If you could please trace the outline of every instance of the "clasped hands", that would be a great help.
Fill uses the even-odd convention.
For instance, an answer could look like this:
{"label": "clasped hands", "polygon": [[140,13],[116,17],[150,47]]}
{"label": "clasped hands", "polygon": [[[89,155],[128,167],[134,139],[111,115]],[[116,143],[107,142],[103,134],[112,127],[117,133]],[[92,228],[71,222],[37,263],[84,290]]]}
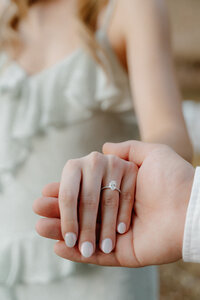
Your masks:
{"label": "clasped hands", "polygon": [[[64,167],[60,183],[51,183],[43,189],[42,196],[34,202],[33,209],[39,215],[44,217],[37,222],[36,229],[39,234],[44,237],[57,240],[54,249],[55,253],[61,257],[72,261],[107,266],[138,267],[168,263],[176,261],[182,258],[182,248],[185,219],[194,177],[194,168],[167,146],[163,145],[151,144],[134,141],[130,141],[117,144],[106,143],[103,147],[103,154],[94,152],[85,157],[68,161]],[[101,188],[107,186],[113,179],[121,191]]]}

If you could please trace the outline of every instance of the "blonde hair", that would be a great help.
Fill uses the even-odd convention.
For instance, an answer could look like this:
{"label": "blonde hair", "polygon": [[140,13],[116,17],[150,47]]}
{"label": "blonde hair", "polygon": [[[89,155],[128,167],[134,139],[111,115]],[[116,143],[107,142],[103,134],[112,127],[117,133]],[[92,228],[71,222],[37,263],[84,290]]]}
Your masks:
{"label": "blonde hair", "polygon": [[[78,0],[77,15],[80,29],[83,40],[85,45],[97,62],[101,64],[100,58],[98,54],[98,50],[103,51],[95,38],[95,34],[97,27],[98,17],[104,6],[108,4],[108,0]],[[10,0],[9,4],[5,7],[3,12],[0,18],[0,49],[11,47],[15,44],[15,48],[19,43],[19,37],[17,31],[18,26],[20,22],[26,15],[30,6],[41,0]]]}

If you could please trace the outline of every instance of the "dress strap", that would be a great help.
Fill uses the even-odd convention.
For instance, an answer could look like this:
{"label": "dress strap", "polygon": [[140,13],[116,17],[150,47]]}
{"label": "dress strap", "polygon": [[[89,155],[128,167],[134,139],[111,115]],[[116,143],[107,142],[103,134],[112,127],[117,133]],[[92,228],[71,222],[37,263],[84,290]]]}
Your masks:
{"label": "dress strap", "polygon": [[102,26],[101,29],[102,32],[107,33],[108,28],[112,17],[113,15],[114,10],[116,2],[116,0],[109,0],[109,2],[107,6],[104,18],[104,21]]}

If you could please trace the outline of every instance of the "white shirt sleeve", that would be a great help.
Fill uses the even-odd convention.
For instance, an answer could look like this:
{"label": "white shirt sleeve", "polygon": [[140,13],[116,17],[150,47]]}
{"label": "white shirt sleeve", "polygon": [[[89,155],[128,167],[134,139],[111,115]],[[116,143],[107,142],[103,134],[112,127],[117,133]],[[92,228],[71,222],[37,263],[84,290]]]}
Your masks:
{"label": "white shirt sleeve", "polygon": [[183,243],[182,256],[184,261],[187,262],[196,262],[200,263],[200,166],[196,169],[193,186],[189,203],[186,218]]}

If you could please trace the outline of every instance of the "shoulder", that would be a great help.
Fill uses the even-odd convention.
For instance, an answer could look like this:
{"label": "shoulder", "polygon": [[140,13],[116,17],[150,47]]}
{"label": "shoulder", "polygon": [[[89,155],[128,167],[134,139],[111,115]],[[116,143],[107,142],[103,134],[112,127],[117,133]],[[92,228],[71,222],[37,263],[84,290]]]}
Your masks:
{"label": "shoulder", "polygon": [[131,30],[138,29],[138,26],[152,25],[151,27],[155,26],[155,24],[160,25],[160,28],[168,27],[168,12],[166,2],[165,0],[122,0],[124,1],[119,0],[115,0],[116,2],[116,19],[118,20],[119,26],[125,30]]}
{"label": "shoulder", "polygon": [[122,0],[124,1],[119,0],[115,0],[116,4],[116,9],[119,11],[117,12],[123,14],[124,17],[131,15],[134,16],[138,16],[138,12],[140,14],[160,14],[165,13],[166,9],[166,1],[164,0]]}
{"label": "shoulder", "polygon": [[125,49],[127,46],[127,44],[131,44],[137,47],[139,43],[141,45],[146,44],[145,39],[150,44],[160,44],[164,45],[169,44],[170,38],[170,33],[168,13],[167,5],[165,0],[116,0],[115,19],[116,27],[120,30],[122,38],[125,42]]}

